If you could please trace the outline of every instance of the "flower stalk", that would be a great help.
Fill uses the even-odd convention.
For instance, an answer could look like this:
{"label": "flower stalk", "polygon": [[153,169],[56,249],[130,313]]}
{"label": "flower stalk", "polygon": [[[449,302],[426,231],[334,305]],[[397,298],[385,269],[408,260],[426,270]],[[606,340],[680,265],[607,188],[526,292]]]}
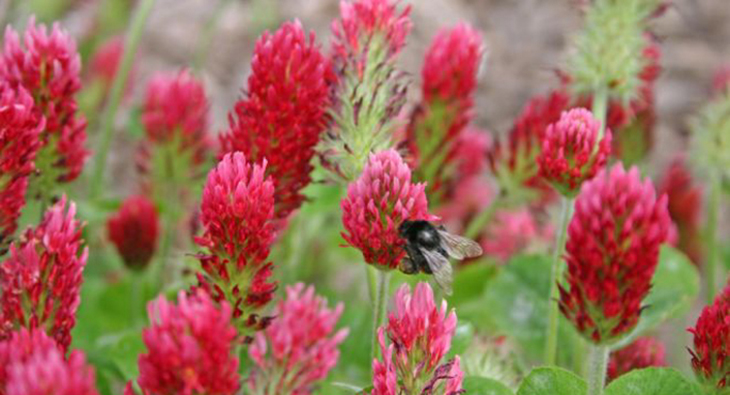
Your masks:
{"label": "flower stalk", "polygon": [[717,243],[717,235],[719,208],[721,199],[722,188],[719,176],[713,175],[710,180],[708,201],[707,202],[706,235],[706,252],[707,256],[706,263],[707,299],[709,305],[713,303],[717,291],[717,278],[719,254]]}
{"label": "flower stalk", "polygon": [[559,232],[557,235],[552,264],[550,283],[551,285],[549,299],[549,317],[544,358],[547,365],[554,365],[556,362],[558,327],[559,306],[557,301],[559,297],[558,279],[562,278],[563,266],[560,261],[564,253],[567,236],[567,228],[573,211],[574,199],[563,196]]}
{"label": "flower stalk", "polygon": [[126,86],[134,61],[134,56],[142,35],[148,17],[155,3],[155,0],[142,0],[139,5],[130,23],[129,33],[124,46],[124,51],[119,69],[114,79],[111,90],[108,104],[101,121],[99,147],[97,154],[97,159],[94,167],[90,184],[90,197],[93,199],[97,198],[102,189],[107,158],[112,142],[116,114],[124,95]]}
{"label": "flower stalk", "polygon": [[375,296],[373,300],[373,330],[371,348],[371,360],[377,359],[378,329],[384,321],[388,299],[388,292],[391,274],[389,271],[377,270],[377,284]]}
{"label": "flower stalk", "polygon": [[605,386],[607,369],[609,352],[609,347],[605,345],[593,344],[590,349],[587,381],[588,385],[588,395],[602,395]]}

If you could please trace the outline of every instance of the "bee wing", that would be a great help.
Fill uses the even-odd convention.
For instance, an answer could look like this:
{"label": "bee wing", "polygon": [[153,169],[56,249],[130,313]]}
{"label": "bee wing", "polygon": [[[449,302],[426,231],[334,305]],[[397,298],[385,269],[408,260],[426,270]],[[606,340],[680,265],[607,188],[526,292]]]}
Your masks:
{"label": "bee wing", "polygon": [[451,265],[448,260],[448,258],[444,256],[436,250],[432,250],[420,249],[433,274],[433,276],[436,282],[444,291],[448,295],[452,295],[453,270]]}
{"label": "bee wing", "polygon": [[465,258],[471,258],[479,256],[483,253],[481,246],[476,242],[467,238],[451,234],[444,230],[440,229],[438,232],[443,242],[443,246],[448,254],[455,259],[462,260]]}

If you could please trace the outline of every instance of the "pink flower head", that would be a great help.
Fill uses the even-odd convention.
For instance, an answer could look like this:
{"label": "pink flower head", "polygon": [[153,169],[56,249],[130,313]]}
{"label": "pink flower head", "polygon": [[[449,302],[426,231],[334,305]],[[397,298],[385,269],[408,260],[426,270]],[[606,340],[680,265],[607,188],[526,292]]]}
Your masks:
{"label": "pink flower head", "polygon": [[81,237],[82,225],[74,219],[76,208],[74,203],[67,204],[64,196],[57,204],[48,209],[39,225],[34,229],[28,229],[20,239],[10,246],[10,256],[0,265],[0,288],[3,292],[0,296],[0,339],[7,338],[12,330],[24,327],[32,330],[38,328],[45,329],[49,335],[54,338],[63,349],[67,349],[71,341],[71,331],[75,324],[75,314],[80,302],[80,290],[83,270],[86,264],[88,250],[81,248]]}
{"label": "pink flower head", "polygon": [[411,6],[407,6],[401,11],[397,10],[397,1],[389,0],[357,0],[351,1],[341,0],[340,5],[340,13],[341,19],[333,22],[331,28],[334,37],[333,48],[333,55],[336,65],[342,65],[349,61],[353,61],[357,65],[358,75],[362,76],[363,70],[367,62],[368,51],[385,51],[387,58],[395,56],[401,49],[412,26],[409,16]]}
{"label": "pink flower head", "polygon": [[124,201],[119,211],[108,219],[107,226],[109,237],[116,247],[124,262],[129,268],[138,269],[146,267],[156,250],[159,231],[159,221],[157,211],[153,203],[144,196],[131,196]]}
{"label": "pink flower head", "polygon": [[4,84],[0,86],[0,255],[4,254],[11,239],[17,228],[17,221],[24,205],[29,176],[34,169],[33,162],[39,146],[39,135],[44,126],[43,119],[34,110],[33,98],[21,87],[16,92]]}
{"label": "pink flower head", "polygon": [[725,288],[723,293],[717,296],[713,304],[704,308],[694,327],[688,330],[693,334],[693,347],[690,351],[692,358],[692,366],[697,377],[710,388],[723,389],[730,388],[730,285]]}
{"label": "pink flower head", "polygon": [[397,229],[404,220],[433,220],[437,218],[428,213],[428,204],[425,193],[425,184],[411,182],[411,171],[395,150],[388,150],[372,155],[359,178],[348,186],[348,195],[341,201],[342,216],[345,232],[341,234],[349,245],[358,249],[362,252],[366,262],[384,270],[396,269],[405,254],[404,243]]}
{"label": "pink flower head", "polygon": [[84,354],[79,351],[72,351],[67,360],[54,341],[41,330],[28,330],[22,328],[5,341],[0,343],[0,394],[5,395],[97,395],[95,384],[95,377],[93,368],[86,363]]}
{"label": "pink flower head", "polygon": [[429,178],[431,190],[442,192],[443,184],[453,177],[450,164],[459,159],[455,153],[458,139],[472,117],[473,96],[476,88],[476,81],[482,54],[482,40],[478,31],[465,24],[460,24],[453,28],[441,30],[432,43],[426,55],[422,72],[423,83],[421,104],[415,110],[407,130],[410,149],[418,159],[417,171],[435,168],[435,175],[417,174],[420,179]]}
{"label": "pink flower head", "polygon": [[666,195],[657,199],[654,187],[648,179],[642,182],[638,169],[634,167],[628,173],[619,162],[611,168],[602,170],[594,179],[585,183],[575,202],[575,213],[569,225],[566,260],[568,266],[566,287],[560,286],[560,308],[564,315],[571,320],[583,336],[598,344],[611,343],[630,331],[637,325],[642,309],[641,303],[648,293],[657,263],[660,245],[666,241],[671,223],[668,215]]}
{"label": "pink flower head", "polygon": [[524,108],[521,114],[516,120],[505,141],[497,140],[488,155],[490,167],[499,180],[505,179],[512,183],[516,180],[523,185],[538,192],[545,198],[549,188],[539,174],[539,167],[536,159],[540,153],[545,131],[550,124],[558,121],[563,111],[569,108],[570,96],[562,90],[552,91],[548,97],[537,96],[531,99]]}
{"label": "pink flower head", "polygon": [[682,157],[678,157],[673,160],[666,172],[659,187],[659,191],[666,194],[668,198],[668,208],[670,216],[676,226],[678,233],[677,247],[687,254],[695,265],[699,265],[702,260],[703,241],[700,229],[703,197],[703,190],[694,180]]}
{"label": "pink flower head", "polygon": [[[373,360],[374,382],[374,390],[371,395],[381,394],[396,395],[402,393],[455,395],[460,393],[463,376],[458,357],[442,363],[444,356],[448,353],[457,322],[456,313],[447,311],[446,301],[442,301],[440,308],[435,303],[431,287],[426,283],[418,283],[412,294],[409,285],[403,285],[397,292],[395,298],[395,310],[389,314],[387,326],[379,330],[379,339],[383,357],[383,361]],[[386,346],[385,336],[386,332],[391,345]]]}
{"label": "pink flower head", "polygon": [[611,353],[608,368],[608,380],[611,381],[626,373],[636,369],[642,369],[650,367],[658,367],[666,365],[664,344],[658,340],[650,337],[642,337],[637,339],[629,345]]}
{"label": "pink flower head", "polygon": [[540,169],[540,174],[564,195],[571,197],[576,195],[582,183],[594,177],[597,172],[605,166],[611,149],[611,131],[607,128],[603,137],[599,135],[601,127],[601,121],[594,118],[591,112],[583,108],[576,108],[562,113],[559,121],[548,126],[543,137],[542,150],[537,159]]}
{"label": "pink flower head", "polygon": [[312,286],[306,287],[301,282],[286,289],[286,300],[280,301],[274,313],[275,318],[265,330],[256,334],[254,341],[249,348],[249,356],[256,365],[249,383],[252,393],[273,393],[275,388],[279,393],[302,395],[310,394],[312,385],[318,381],[323,380],[336,364],[339,357],[338,347],[347,335],[348,329],[343,329],[335,332],[335,326],[343,310],[343,304],[338,304],[333,311],[327,308],[327,300],[316,295]]}
{"label": "pink flower head", "polygon": [[149,140],[156,144],[177,144],[181,152],[189,155],[194,165],[202,162],[210,145],[207,132],[208,112],[209,107],[203,84],[199,81],[186,69],[174,74],[156,74],[148,83],[142,113],[142,121]]}
{"label": "pink flower head", "polygon": [[242,151],[251,162],[260,163],[266,158],[267,164],[267,174],[273,176],[275,187],[275,218],[284,219],[306,199],[300,191],[311,182],[312,160],[315,146],[328,123],[327,112],[330,100],[330,89],[335,77],[328,59],[321,52],[315,41],[314,33],[306,34],[299,21],[284,23],[280,29],[272,34],[265,32],[257,42],[252,63],[252,73],[248,80],[248,97],[238,101],[229,117],[230,129],[220,137],[224,152]]}
{"label": "pink flower head", "polygon": [[177,305],[167,301],[161,296],[147,306],[151,326],[143,330],[143,339],[148,352],[140,356],[138,361],[140,374],[137,382],[145,394],[154,395],[174,394],[187,395],[199,394],[232,395],[239,390],[238,359],[233,353],[236,331],[231,322],[231,310],[228,304],[224,302],[218,307],[205,292],[200,291],[190,296],[181,291],[178,296]]}
{"label": "pink flower head", "polygon": [[63,31],[59,24],[54,24],[49,33],[45,25],[36,25],[34,18],[30,18],[24,37],[24,47],[21,43],[18,33],[8,26],[5,35],[4,51],[0,59],[0,76],[14,88],[24,87],[34,99],[38,111],[45,117],[46,123],[41,136],[42,148],[48,147],[49,153],[42,149],[42,155],[52,155],[52,168],[39,170],[50,174],[54,181],[68,182],[76,178],[80,173],[88,153],[84,147],[86,140],[86,122],[83,116],[77,114],[77,105],[75,97],[80,88],[80,58],[74,41],[67,32]]}
{"label": "pink flower head", "polygon": [[276,284],[268,282],[272,272],[272,264],[267,260],[274,235],[274,226],[272,220],[274,213],[274,184],[271,177],[265,177],[266,161],[259,165],[249,163],[241,152],[225,155],[216,168],[210,172],[203,193],[201,207],[201,221],[205,229],[203,236],[197,239],[199,245],[208,249],[209,254],[199,256],[204,274],[198,275],[201,283],[217,301],[226,300],[232,305],[234,318],[239,325],[239,329],[249,328],[261,329],[268,320],[259,320],[256,313],[272,299]]}
{"label": "pink flower head", "polygon": [[[115,78],[123,57],[125,41],[122,35],[112,37],[103,43],[97,48],[90,61],[90,72],[92,77],[100,81],[105,93],[108,93]],[[130,82],[133,79],[131,74],[127,81],[126,93],[130,93],[132,86]]]}
{"label": "pink flower head", "polygon": [[480,242],[486,255],[494,258],[501,263],[505,263],[513,256],[524,251],[533,243],[542,240],[544,241],[552,239],[552,229],[541,226],[536,219],[534,214],[526,208],[515,211],[500,211],[495,214],[494,219],[488,226]]}

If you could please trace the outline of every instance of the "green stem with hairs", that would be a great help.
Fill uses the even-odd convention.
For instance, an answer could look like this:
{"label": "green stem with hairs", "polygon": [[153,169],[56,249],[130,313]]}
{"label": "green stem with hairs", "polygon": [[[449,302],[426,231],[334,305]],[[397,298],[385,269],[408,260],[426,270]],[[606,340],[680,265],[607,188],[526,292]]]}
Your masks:
{"label": "green stem with hairs", "polygon": [[385,318],[386,307],[387,307],[389,283],[391,273],[386,271],[377,270],[377,292],[373,301],[373,334],[371,346],[371,360],[377,359],[378,355],[377,349],[378,341],[378,330]]}
{"label": "green stem with hairs", "polygon": [[99,146],[90,184],[90,196],[93,200],[98,197],[102,190],[107,159],[113,138],[114,124],[117,111],[122,100],[127,82],[133,63],[136,51],[149,15],[155,3],[155,0],[141,0],[130,23],[127,37],[121,62],[113,82],[108,103],[102,117],[101,124]]}
{"label": "green stem with hairs", "polygon": [[609,346],[592,344],[590,349],[588,371],[587,379],[588,389],[587,395],[602,395],[605,386],[609,353]]}
{"label": "green stem with hairs", "polygon": [[706,244],[706,252],[707,256],[706,263],[707,300],[708,304],[712,304],[717,292],[717,278],[719,254],[717,243],[717,233],[719,209],[721,197],[721,186],[719,176],[713,175],[710,180],[709,191],[709,195],[707,205],[707,213],[705,234]]}
{"label": "green stem with hairs", "polygon": [[600,141],[603,137],[606,127],[606,120],[608,105],[608,91],[607,87],[601,87],[594,92],[592,110],[594,117],[600,121],[601,125],[597,141]]}
{"label": "green stem with hairs", "polygon": [[557,235],[552,263],[552,267],[550,280],[549,309],[548,324],[544,357],[544,361],[546,365],[555,365],[556,361],[557,349],[559,309],[558,301],[559,295],[558,283],[562,276],[562,267],[561,260],[565,247],[567,236],[567,229],[573,210],[573,198],[563,197],[559,231]]}

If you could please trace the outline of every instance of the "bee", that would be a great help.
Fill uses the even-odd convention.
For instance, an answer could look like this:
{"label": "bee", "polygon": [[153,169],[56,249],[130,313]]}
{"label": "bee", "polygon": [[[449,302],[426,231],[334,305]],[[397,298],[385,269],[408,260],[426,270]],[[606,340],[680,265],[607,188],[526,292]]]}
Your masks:
{"label": "bee", "polygon": [[421,272],[428,274],[432,274],[436,282],[449,296],[452,292],[453,270],[449,261],[450,257],[459,260],[476,257],[482,255],[482,248],[478,243],[466,238],[448,233],[443,225],[437,227],[428,221],[420,220],[413,221],[405,220],[399,227],[399,235],[406,241],[405,248],[407,255],[401,262],[400,269],[403,273],[410,274]]}

